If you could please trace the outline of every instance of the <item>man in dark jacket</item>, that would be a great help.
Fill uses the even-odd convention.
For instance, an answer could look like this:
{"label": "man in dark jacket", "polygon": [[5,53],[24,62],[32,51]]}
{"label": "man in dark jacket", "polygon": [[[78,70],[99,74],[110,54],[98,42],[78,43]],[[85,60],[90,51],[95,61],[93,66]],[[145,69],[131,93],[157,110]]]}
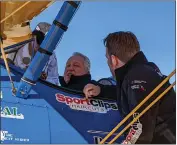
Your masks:
{"label": "man in dark jacket", "polygon": [[[165,77],[154,63],[148,61],[145,56],[140,50],[139,42],[134,34],[130,32],[116,32],[110,34],[105,38],[104,43],[106,47],[106,55],[108,64],[114,75],[117,81],[117,100],[120,113],[124,117],[132,111],[147,95],[151,93],[154,88],[159,84],[160,84]],[[141,144],[152,143],[165,144],[176,143],[176,94],[172,88],[165,96],[152,107],[135,123],[125,133],[125,140],[123,143],[125,144],[130,143],[128,144],[141,143]],[[86,97],[90,97],[97,96],[102,92],[102,88],[98,85],[89,84],[85,86],[84,91]],[[171,84],[168,82],[155,94],[151,98],[151,99],[144,104],[126,123],[127,125],[135,117],[160,94]]]}
{"label": "man in dark jacket", "polygon": [[65,76],[60,76],[59,79],[61,86],[64,87],[69,88],[75,90],[82,91],[85,85],[91,82],[90,67],[90,61],[88,57],[80,53],[76,52],[68,59],[68,60],[66,64],[64,75]]}

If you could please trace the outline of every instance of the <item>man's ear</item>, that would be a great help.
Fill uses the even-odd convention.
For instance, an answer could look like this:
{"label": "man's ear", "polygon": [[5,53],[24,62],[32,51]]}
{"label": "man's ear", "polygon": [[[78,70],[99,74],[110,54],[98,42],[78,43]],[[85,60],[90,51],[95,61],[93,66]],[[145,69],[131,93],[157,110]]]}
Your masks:
{"label": "man's ear", "polygon": [[112,65],[114,69],[117,68],[117,67],[119,63],[119,59],[116,57],[118,56],[112,55],[111,56]]}

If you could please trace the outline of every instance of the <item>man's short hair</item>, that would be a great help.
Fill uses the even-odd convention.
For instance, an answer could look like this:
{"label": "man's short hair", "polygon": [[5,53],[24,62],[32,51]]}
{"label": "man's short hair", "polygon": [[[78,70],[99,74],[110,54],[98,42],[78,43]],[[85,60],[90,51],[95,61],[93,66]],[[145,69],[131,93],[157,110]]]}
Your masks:
{"label": "man's short hair", "polygon": [[127,63],[136,53],[140,51],[140,46],[138,40],[135,35],[131,32],[128,31],[128,32],[119,31],[119,32],[110,33],[104,40],[104,44],[106,48],[107,46],[108,54],[110,55],[114,55],[118,57],[122,62]]}
{"label": "man's short hair", "polygon": [[83,54],[78,52],[74,52],[72,56],[79,56],[83,58],[84,60],[84,64],[89,73],[90,73],[90,69],[91,65],[89,58]]}

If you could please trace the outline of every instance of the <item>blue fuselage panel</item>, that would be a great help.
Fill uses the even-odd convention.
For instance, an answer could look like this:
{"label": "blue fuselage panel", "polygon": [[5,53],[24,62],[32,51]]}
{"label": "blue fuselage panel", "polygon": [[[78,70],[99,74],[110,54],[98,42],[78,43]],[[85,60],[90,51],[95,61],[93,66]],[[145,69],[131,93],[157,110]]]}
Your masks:
{"label": "blue fuselage panel", "polygon": [[[6,70],[3,65],[0,64],[1,68],[1,111],[1,142],[4,143],[56,143],[99,143],[121,120],[121,119],[116,102],[104,100],[96,99],[87,100],[83,96],[76,94],[71,93],[67,91],[63,91],[60,87],[49,85],[40,81],[37,82],[36,86],[33,87],[31,91],[28,99],[24,99],[18,98],[12,95],[10,83],[8,77]],[[17,87],[22,72],[18,68],[12,67],[13,77],[16,87]],[[122,141],[123,137],[121,137],[115,142],[119,143]],[[112,138],[118,133],[116,133],[110,138]]]}

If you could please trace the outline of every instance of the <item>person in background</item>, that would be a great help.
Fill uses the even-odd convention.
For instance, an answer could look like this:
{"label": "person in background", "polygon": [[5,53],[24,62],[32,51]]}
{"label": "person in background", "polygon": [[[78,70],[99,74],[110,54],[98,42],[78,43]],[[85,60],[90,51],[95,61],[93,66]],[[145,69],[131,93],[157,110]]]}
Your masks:
{"label": "person in background", "polygon": [[[22,46],[19,50],[12,55],[9,55],[9,62],[14,63],[14,64],[22,69],[27,69],[29,65],[39,48],[45,37],[45,36],[49,30],[51,25],[45,22],[42,22],[38,24],[36,28],[32,33],[32,37],[34,38],[34,41],[26,44]],[[49,58],[49,59],[44,68],[40,78],[47,81],[52,83],[56,85],[59,85],[59,81],[58,76],[59,76],[58,72],[58,68],[57,59],[54,51],[53,53]]]}
{"label": "person in background", "polygon": [[[48,61],[44,67],[40,78],[47,81],[53,83],[51,84],[59,85],[59,81],[58,76],[59,76],[58,71],[58,67],[57,60],[55,52],[52,52],[54,53],[50,56]],[[34,48],[34,53],[35,55],[38,50],[41,44],[45,37],[45,35],[42,31],[36,30],[35,29],[32,33],[33,37],[37,38],[36,39],[36,42]]]}

